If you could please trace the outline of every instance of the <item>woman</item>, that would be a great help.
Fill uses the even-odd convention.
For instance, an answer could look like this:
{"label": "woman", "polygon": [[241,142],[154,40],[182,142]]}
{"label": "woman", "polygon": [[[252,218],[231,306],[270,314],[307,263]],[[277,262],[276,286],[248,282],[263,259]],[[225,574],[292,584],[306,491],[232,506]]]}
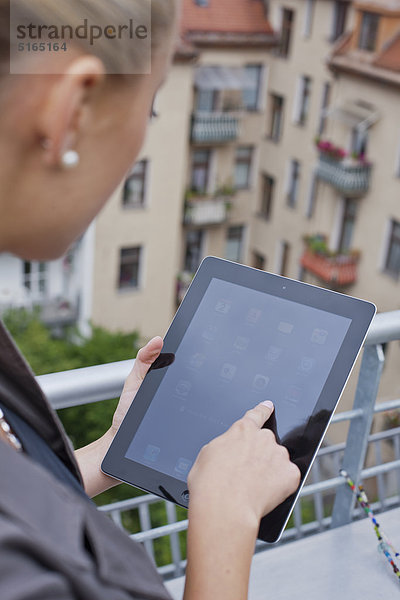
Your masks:
{"label": "woman", "polygon": [[[9,26],[6,0],[0,0],[1,19],[0,144],[0,251],[13,253],[26,260],[50,260],[61,256],[84,231],[128,171],[140,151],[154,96],[166,75],[176,40],[178,0],[152,0],[152,54],[151,75],[117,75],[121,72],[139,72],[145,58],[117,39],[114,45],[74,40],[64,56],[49,52],[35,56],[22,53],[18,58],[20,71],[36,75],[8,75]],[[154,338],[140,352],[128,378],[110,429],[96,442],[73,453],[58,420],[2,325],[0,327],[0,598],[18,600],[126,599],[133,598],[163,599],[169,597],[158,574],[143,550],[95,509],[87,499],[118,483],[101,472],[100,463],[149,367],[162,350],[162,338]],[[190,501],[188,539],[188,562],[185,599],[246,599],[249,571],[260,518],[291,494],[298,486],[300,473],[269,429],[261,429],[274,407],[266,401],[248,412],[225,433],[203,448],[189,475]],[[20,11],[16,16],[37,22],[77,24],[86,14],[100,23],[140,21],[151,0],[69,0],[64,2],[15,0]]]}

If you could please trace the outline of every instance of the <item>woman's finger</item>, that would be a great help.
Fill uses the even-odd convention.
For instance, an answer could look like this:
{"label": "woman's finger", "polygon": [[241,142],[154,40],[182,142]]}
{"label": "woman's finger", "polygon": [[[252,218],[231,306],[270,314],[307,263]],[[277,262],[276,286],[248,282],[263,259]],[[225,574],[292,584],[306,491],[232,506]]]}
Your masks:
{"label": "woman's finger", "polygon": [[265,423],[270,417],[274,409],[274,405],[271,401],[267,400],[259,404],[252,409],[248,410],[245,414],[243,418],[252,420],[257,426],[257,427],[262,428]]}
{"label": "woman's finger", "polygon": [[163,341],[160,336],[156,336],[149,341],[144,347],[139,350],[133,367],[125,383],[124,391],[131,390],[140,386],[151,365],[158,357],[163,347]]}

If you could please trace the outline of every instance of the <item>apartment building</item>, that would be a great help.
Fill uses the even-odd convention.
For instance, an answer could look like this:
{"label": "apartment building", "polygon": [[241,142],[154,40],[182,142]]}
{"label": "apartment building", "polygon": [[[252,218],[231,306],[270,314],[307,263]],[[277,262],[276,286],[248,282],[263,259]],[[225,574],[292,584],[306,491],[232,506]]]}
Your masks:
{"label": "apartment building", "polygon": [[[262,145],[260,166],[261,192],[252,225],[251,238],[254,266],[265,265],[267,269],[311,283],[372,300],[381,312],[399,308],[400,248],[399,244],[400,144],[399,80],[400,74],[400,3],[383,1],[350,3],[272,0],[269,5],[271,23],[281,34],[281,43],[271,61],[268,84],[267,123],[266,138]],[[381,399],[400,392],[398,376],[399,344],[391,344],[386,350],[386,363],[379,394]],[[341,405],[349,403],[354,391],[355,371]]]}
{"label": "apartment building", "polygon": [[142,154],[123,187],[114,196],[96,221],[95,239],[92,317],[94,322],[112,329],[138,329],[144,337],[164,333],[194,273],[205,255],[212,254],[243,262],[248,262],[252,211],[258,191],[260,133],[263,127],[266,101],[268,52],[277,40],[266,16],[262,0],[219,1],[184,0],[180,44],[167,82],[158,95],[155,105],[157,116],[152,120]]}

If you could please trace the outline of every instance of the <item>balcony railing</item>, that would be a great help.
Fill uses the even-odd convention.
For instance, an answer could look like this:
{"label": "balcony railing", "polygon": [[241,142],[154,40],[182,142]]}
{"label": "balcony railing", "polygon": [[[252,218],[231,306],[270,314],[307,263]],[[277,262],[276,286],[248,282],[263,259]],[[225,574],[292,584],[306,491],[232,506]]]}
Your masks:
{"label": "balcony railing", "polygon": [[[365,343],[353,408],[336,414],[333,418],[331,427],[340,422],[350,422],[346,443],[322,446],[317,456],[307,482],[303,488],[294,511],[293,525],[286,529],[280,544],[326,529],[346,524],[362,515],[360,509],[354,509],[354,497],[342,478],[337,476],[340,468],[346,469],[356,483],[362,480],[375,479],[377,490],[377,496],[372,506],[376,513],[400,505],[400,427],[370,434],[371,426],[374,415],[400,408],[400,399],[376,403],[378,389],[385,358],[381,344],[400,339],[400,311],[377,314],[373,322]],[[176,506],[151,494],[145,495],[100,507],[122,528],[122,513],[133,510],[138,513],[141,531],[131,536],[142,543],[154,558],[154,541],[167,536],[170,543],[172,562],[158,567],[160,572],[166,578],[177,577],[183,573],[186,561],[181,551],[179,534],[187,529],[187,519],[177,520]],[[41,376],[37,378],[54,408],[58,409],[118,397],[121,393],[124,381],[132,366],[132,360]],[[152,529],[151,518],[153,506],[160,503],[166,506],[166,523]],[[368,448],[374,451],[375,462],[366,468],[364,462]],[[334,500],[332,514],[327,517],[325,501],[328,493]],[[304,507],[312,508],[313,517],[304,523]],[[382,448],[388,448],[389,441],[391,456],[384,463]],[[259,541],[255,550],[260,551],[271,547]]]}
{"label": "balcony railing", "polygon": [[192,142],[199,144],[227,143],[236,140],[239,134],[239,118],[237,114],[227,113],[195,113],[192,117],[192,121],[191,138]]}
{"label": "balcony railing", "polygon": [[365,163],[351,164],[345,161],[348,159],[338,160],[334,160],[321,152],[319,158],[316,170],[316,175],[319,179],[324,181],[332,186],[341,194],[347,197],[359,197],[365,195],[368,191],[370,183],[371,165]]}
{"label": "balcony railing", "polygon": [[40,305],[40,318],[43,323],[50,327],[60,327],[72,325],[76,323],[79,315],[78,310],[78,302],[72,302],[62,298],[43,301]]}
{"label": "balcony railing", "polygon": [[300,261],[303,268],[317,276],[322,281],[339,287],[349,285],[355,283],[357,279],[357,274],[358,256],[346,255],[338,255],[333,257],[325,256],[307,249],[302,256]]}
{"label": "balcony railing", "polygon": [[185,201],[184,223],[188,225],[205,226],[219,225],[225,222],[227,218],[229,205],[225,198],[208,198],[200,197]]}

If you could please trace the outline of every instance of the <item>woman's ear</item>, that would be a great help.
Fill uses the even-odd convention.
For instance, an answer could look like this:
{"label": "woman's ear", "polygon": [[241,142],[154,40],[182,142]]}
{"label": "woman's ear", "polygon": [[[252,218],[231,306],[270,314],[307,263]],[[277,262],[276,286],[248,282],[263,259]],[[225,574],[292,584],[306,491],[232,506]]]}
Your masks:
{"label": "woman's ear", "polygon": [[55,78],[51,84],[44,105],[39,125],[39,134],[44,150],[45,163],[51,167],[61,166],[64,154],[75,149],[79,141],[79,136],[84,126],[86,114],[90,109],[90,98],[103,82],[105,75],[104,64],[95,56],[86,55],[78,57],[71,62],[63,73]]}

